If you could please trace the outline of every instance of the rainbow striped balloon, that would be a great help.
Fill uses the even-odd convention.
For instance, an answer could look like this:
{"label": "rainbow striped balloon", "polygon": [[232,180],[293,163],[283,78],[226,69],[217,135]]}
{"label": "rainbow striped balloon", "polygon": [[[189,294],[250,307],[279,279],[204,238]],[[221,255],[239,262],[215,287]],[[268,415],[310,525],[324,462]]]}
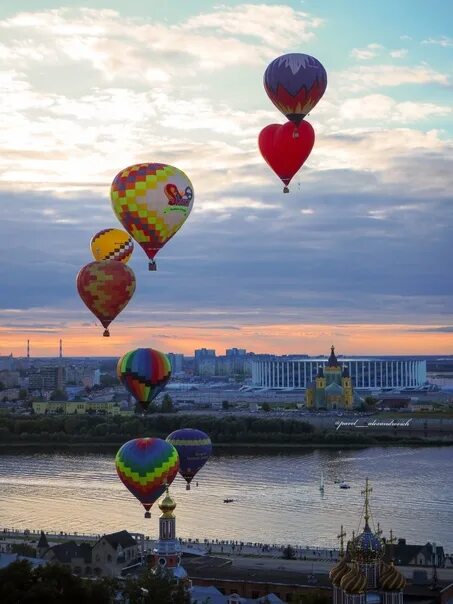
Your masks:
{"label": "rainbow striped balloon", "polygon": [[119,359],[117,366],[117,376],[123,385],[136,400],[140,403],[145,411],[150,403],[165,387],[171,376],[171,364],[166,354],[150,348],[144,349],[140,348],[129,352]]}
{"label": "rainbow striped balloon", "polygon": [[145,517],[149,519],[151,515],[149,511],[155,501],[164,493],[166,486],[172,483],[179,469],[179,458],[176,450],[170,443],[158,438],[138,438],[129,441],[122,445],[116,455],[115,463],[118,476],[126,487],[140,502],[146,510]]}

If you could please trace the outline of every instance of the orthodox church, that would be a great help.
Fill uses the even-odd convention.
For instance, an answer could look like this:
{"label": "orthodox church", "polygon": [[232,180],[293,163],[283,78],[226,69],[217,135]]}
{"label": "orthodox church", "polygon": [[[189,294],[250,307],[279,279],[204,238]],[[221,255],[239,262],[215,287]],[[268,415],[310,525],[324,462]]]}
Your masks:
{"label": "orthodox church", "polygon": [[157,573],[158,570],[164,570],[170,574],[177,582],[189,583],[187,573],[181,564],[181,547],[180,542],[176,536],[176,520],[174,512],[176,507],[176,503],[169,493],[167,485],[165,497],[157,504],[162,513],[159,519],[159,539],[153,552],[152,566]]}
{"label": "orthodox church", "polygon": [[390,547],[385,550],[385,541],[381,538],[382,532],[379,528],[372,532],[369,522],[371,515],[369,501],[369,496],[372,491],[366,478],[365,490],[361,492],[366,496],[363,517],[364,524],[362,532],[357,536],[353,533],[345,552],[343,539],[346,535],[341,527],[340,537],[340,560],[331,570],[329,576],[333,586],[333,604],[403,604],[403,592],[406,585],[406,579],[395,567],[392,554],[392,545],[395,541],[390,530],[390,537],[387,541]]}
{"label": "orthodox church", "polygon": [[321,409],[337,409],[350,410],[360,407],[362,400],[354,391],[349,373],[348,367],[340,365],[336,357],[334,345],[332,346],[330,355],[326,365],[319,368],[315,381],[307,387],[305,397],[307,408],[316,410]]}

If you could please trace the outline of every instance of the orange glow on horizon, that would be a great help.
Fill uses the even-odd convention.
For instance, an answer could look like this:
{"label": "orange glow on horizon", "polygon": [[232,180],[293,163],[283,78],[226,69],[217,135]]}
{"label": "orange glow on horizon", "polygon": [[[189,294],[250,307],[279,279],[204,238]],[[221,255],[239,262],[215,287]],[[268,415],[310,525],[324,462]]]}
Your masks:
{"label": "orange glow on horizon", "polygon": [[424,331],[438,327],[431,325],[382,324],[345,324],[341,325],[293,324],[246,325],[229,329],[208,326],[174,325],[162,327],[114,325],[110,328],[111,338],[103,338],[102,327],[73,325],[52,330],[35,328],[28,332],[24,329],[17,330],[0,327],[0,355],[12,354],[17,357],[26,357],[26,340],[30,339],[30,353],[32,357],[45,356],[57,357],[59,353],[59,338],[63,339],[63,356],[120,356],[129,350],[140,347],[151,347],[167,352],[183,353],[190,356],[196,348],[212,348],[222,355],[226,348],[239,347],[258,353],[285,354],[306,354],[311,355],[328,354],[331,344],[335,345],[337,353],[345,356],[366,354],[385,355],[437,355],[453,353],[453,333],[444,333]]}

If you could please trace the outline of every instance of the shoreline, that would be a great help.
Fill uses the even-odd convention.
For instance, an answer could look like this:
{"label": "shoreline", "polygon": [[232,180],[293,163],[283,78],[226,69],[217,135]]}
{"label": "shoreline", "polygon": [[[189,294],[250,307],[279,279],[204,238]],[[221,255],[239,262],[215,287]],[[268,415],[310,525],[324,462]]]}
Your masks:
{"label": "shoreline", "polygon": [[[323,442],[317,443],[268,443],[264,444],[256,443],[213,443],[214,452],[221,450],[234,452],[242,449],[247,451],[276,452],[283,450],[287,452],[310,449],[354,449],[404,447],[453,447],[453,440],[447,441],[420,441],[415,441],[372,443],[327,443]],[[69,449],[89,449],[91,453],[95,449],[116,450],[127,440],[120,442],[41,442],[37,441],[33,442],[15,441],[11,442],[0,442],[0,453],[7,449],[48,449],[62,450]]]}

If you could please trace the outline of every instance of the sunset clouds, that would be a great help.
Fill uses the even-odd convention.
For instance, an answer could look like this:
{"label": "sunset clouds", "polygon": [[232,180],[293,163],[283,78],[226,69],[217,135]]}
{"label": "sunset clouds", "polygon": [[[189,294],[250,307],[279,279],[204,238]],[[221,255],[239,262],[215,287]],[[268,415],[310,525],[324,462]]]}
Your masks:
{"label": "sunset clouds", "polygon": [[[450,277],[453,173],[452,48],[438,15],[422,14],[413,29],[380,28],[382,6],[352,15],[354,24],[345,37],[346,17],[334,2],[232,3],[220,5],[205,1],[164,7],[159,13],[142,3],[95,8],[77,1],[63,6],[33,2],[33,8],[0,8],[0,84],[4,92],[0,104],[0,185],[1,223],[0,354],[22,354],[27,337],[34,341],[34,354],[50,354],[62,336],[67,354],[122,354],[124,348],[148,343],[166,350],[189,353],[196,345],[222,349],[236,345],[260,352],[321,352],[334,341],[345,354],[449,352],[453,345],[452,333],[441,329],[453,324],[453,287]],[[131,263],[138,282],[136,297],[113,326],[111,341],[97,337],[98,328],[76,295],[74,281],[79,268],[90,261],[89,240],[97,230],[117,224],[109,203],[109,185],[119,169],[142,160],[172,163],[188,173],[195,188],[195,208],[187,223],[159,256],[159,272],[149,275],[143,253],[138,248]],[[323,62],[330,78],[327,92],[309,119],[318,135],[312,155],[294,182],[291,195],[282,195],[279,183],[257,152],[257,133],[268,123],[283,121],[262,89],[262,74],[271,58],[291,50],[313,54]]]}

